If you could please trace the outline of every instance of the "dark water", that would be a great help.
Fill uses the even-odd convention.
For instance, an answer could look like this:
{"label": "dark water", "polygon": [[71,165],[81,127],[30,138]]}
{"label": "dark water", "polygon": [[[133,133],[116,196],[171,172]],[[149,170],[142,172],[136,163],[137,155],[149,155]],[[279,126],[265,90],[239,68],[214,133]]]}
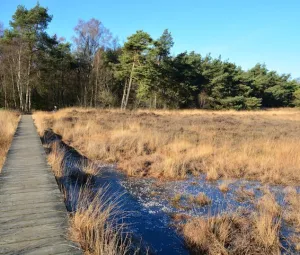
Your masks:
{"label": "dark water", "polygon": [[[224,212],[233,212],[241,208],[245,208],[250,210],[254,210],[254,205],[251,199],[237,200],[237,191],[242,187],[247,190],[252,190],[254,193],[254,198],[257,199],[263,195],[263,186],[260,182],[237,180],[231,180],[228,192],[222,193],[217,186],[223,181],[211,182],[206,182],[204,176],[196,177],[191,177],[184,180],[160,182],[152,178],[131,178],[124,175],[120,172],[112,165],[99,165],[101,175],[92,178],[90,182],[92,183],[91,187],[96,192],[101,188],[106,187],[106,195],[110,199],[114,200],[119,199],[121,209],[126,212],[126,222],[130,231],[136,241],[141,243],[142,247],[150,247],[150,254],[190,254],[185,246],[182,238],[171,225],[172,221],[171,216],[175,214],[184,214],[188,216],[202,216],[213,215]],[[62,143],[68,152],[65,157],[65,166],[66,176],[58,180],[59,185],[63,185],[71,198],[66,200],[66,204],[69,211],[73,211],[76,207],[76,200],[71,197],[77,197],[80,187],[90,178],[80,170],[75,163],[86,159],[73,149]],[[204,206],[197,206],[189,202],[189,196],[195,196],[200,192],[205,193],[212,201],[210,205]],[[281,206],[285,206],[284,198],[285,194],[284,187],[280,186],[270,185],[267,187],[275,196],[276,200]],[[282,242],[285,248],[291,250],[290,244],[286,240],[294,231],[284,223],[281,229]],[[44,143],[52,142],[56,140],[61,140],[59,136],[50,132],[45,135]],[[171,202],[173,197],[179,194],[181,195],[180,203],[176,205]],[[296,187],[299,193],[299,187]]]}

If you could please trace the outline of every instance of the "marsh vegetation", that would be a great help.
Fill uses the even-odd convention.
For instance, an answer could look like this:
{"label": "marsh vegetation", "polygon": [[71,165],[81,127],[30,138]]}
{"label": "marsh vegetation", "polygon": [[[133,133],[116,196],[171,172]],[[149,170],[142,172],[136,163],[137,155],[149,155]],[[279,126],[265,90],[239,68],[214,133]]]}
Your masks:
{"label": "marsh vegetation", "polygon": [[0,172],[5,160],[5,158],[9,148],[19,120],[19,113],[5,110],[0,110]]}
{"label": "marsh vegetation", "polygon": [[136,111],[102,110],[73,108],[60,111],[54,114],[39,112],[34,115],[40,131],[50,128],[56,133],[62,136],[64,141],[78,150],[91,159],[115,164],[130,176],[151,176],[161,178],[184,178],[189,175],[206,174],[207,180],[213,181],[223,178],[242,178],[276,184],[298,184],[300,180],[300,157],[299,150],[300,120],[299,109],[285,109],[251,112],[221,111],[217,112],[193,110],[177,111],[152,111],[142,110]]}
{"label": "marsh vegetation", "polygon": [[187,110],[181,111],[151,111],[147,110],[129,111],[70,108],[54,113],[37,112],[33,115],[41,137],[48,128],[61,136],[63,141],[85,155],[95,165],[100,162],[114,165],[122,172],[133,179],[123,182],[124,188],[131,193],[150,211],[163,212],[170,215],[170,223],[184,239],[191,252],[207,254],[280,254],[280,252],[295,253],[299,248],[299,198],[300,154],[297,150],[300,142],[297,138],[300,134],[299,124],[300,120],[298,109],[282,109],[252,112]]}

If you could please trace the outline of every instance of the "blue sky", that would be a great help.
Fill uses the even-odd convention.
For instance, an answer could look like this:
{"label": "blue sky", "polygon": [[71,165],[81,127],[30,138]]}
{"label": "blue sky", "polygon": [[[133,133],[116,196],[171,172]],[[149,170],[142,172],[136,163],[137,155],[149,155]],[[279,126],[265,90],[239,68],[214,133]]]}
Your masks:
{"label": "blue sky", "polygon": [[[54,16],[48,30],[49,34],[56,34],[70,40],[74,34],[73,29],[80,18],[86,20],[93,18],[101,20],[105,26],[118,36],[121,43],[125,41],[127,37],[136,31],[141,29],[149,33],[154,38],[158,38],[165,28],[169,29],[173,36],[175,43],[172,53],[176,54],[185,51],[195,51],[204,55],[210,53],[215,57],[221,55],[223,59],[228,59],[245,69],[250,68],[259,62],[266,64],[269,69],[282,73],[291,73],[293,78],[300,77],[300,0],[294,0],[209,0],[154,0],[150,1],[134,0],[39,0],[40,4],[49,8],[49,13]],[[7,27],[8,23],[18,4],[24,5],[29,9],[36,4],[37,0],[0,0],[0,20]]]}

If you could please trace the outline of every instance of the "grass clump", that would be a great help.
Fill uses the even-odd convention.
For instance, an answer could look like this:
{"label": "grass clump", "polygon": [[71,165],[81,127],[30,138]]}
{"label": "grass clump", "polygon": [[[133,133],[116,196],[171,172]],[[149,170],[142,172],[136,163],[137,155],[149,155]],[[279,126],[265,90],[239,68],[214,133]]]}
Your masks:
{"label": "grass clump", "polygon": [[282,212],[280,205],[277,202],[274,195],[270,192],[268,192],[259,199],[256,205],[259,210],[262,211],[267,211],[267,213],[272,215],[273,217],[280,216]]}
{"label": "grass clump", "polygon": [[223,181],[218,187],[221,192],[226,193],[229,191],[229,184],[232,182],[227,181]]}
{"label": "grass clump", "polygon": [[285,201],[287,205],[287,209],[285,212],[285,220],[294,227],[296,231],[300,234],[300,194],[298,193],[297,193],[296,189],[290,189],[286,195],[285,197]]}
{"label": "grass clump", "polygon": [[59,178],[64,176],[64,160],[66,152],[66,150],[61,146],[59,141],[58,141],[50,144],[50,152],[48,155],[48,162],[51,167],[53,174],[54,172],[55,177]]}
{"label": "grass clump", "polygon": [[105,190],[100,190],[94,197],[86,188],[82,188],[77,198],[77,204],[76,211],[71,215],[70,219],[69,236],[71,240],[80,244],[85,254],[90,255],[119,255],[128,254],[130,250],[130,241],[127,234],[125,232],[125,225],[120,223],[120,219],[122,216],[117,206],[115,201],[110,201],[105,198]]}
{"label": "grass clump", "polygon": [[174,195],[175,196],[171,198],[171,203],[174,205],[172,206],[178,207],[181,200],[182,200],[183,196],[182,194],[178,193]]}
{"label": "grass clump", "polygon": [[206,196],[205,193],[201,192],[198,195],[194,196],[189,196],[189,199],[190,203],[197,204],[195,205],[201,206],[205,206],[211,204],[211,199]]}
{"label": "grass clump", "polygon": [[182,232],[188,246],[194,254],[211,254],[209,255],[224,254],[236,255],[245,254],[255,254],[259,255],[268,254],[280,254],[281,245],[279,236],[279,232],[281,221],[281,217],[270,211],[267,206],[273,201],[266,202],[261,202],[260,206],[257,207],[257,211],[244,213],[240,212],[222,214],[209,217],[196,217],[188,221],[183,225]]}
{"label": "grass clump", "polygon": [[245,187],[241,186],[235,191],[236,199],[237,201],[242,202],[249,201],[253,201],[255,197],[255,193],[253,189],[246,189]]}
{"label": "grass clump", "polygon": [[18,124],[20,118],[20,114],[19,113],[5,110],[0,110],[0,173],[4,163],[6,155],[8,151],[14,134]]}
{"label": "grass clump", "polygon": [[83,172],[89,175],[95,176],[100,174],[100,169],[99,165],[94,162],[88,160],[84,160],[83,162],[82,160],[80,167]]}

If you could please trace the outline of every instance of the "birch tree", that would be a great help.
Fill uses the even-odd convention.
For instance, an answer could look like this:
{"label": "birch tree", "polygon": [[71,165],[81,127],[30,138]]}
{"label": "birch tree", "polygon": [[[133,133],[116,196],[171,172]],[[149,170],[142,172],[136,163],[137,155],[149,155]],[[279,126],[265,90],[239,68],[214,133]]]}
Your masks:
{"label": "birch tree", "polygon": [[81,91],[80,104],[85,107],[89,104],[92,106],[95,101],[95,97],[97,97],[98,85],[98,79],[95,80],[94,84],[92,84],[91,77],[92,72],[95,67],[94,63],[99,63],[99,53],[97,57],[96,54],[99,49],[105,50],[109,48],[113,42],[113,38],[111,32],[98,20],[93,18],[88,21],[79,20],[78,24],[74,29],[76,35],[73,39],[76,46],[75,53],[77,59],[78,65],[78,82],[80,83]]}
{"label": "birch tree", "polygon": [[13,59],[15,64],[14,68],[16,69],[16,84],[19,100],[19,106],[22,111],[31,111],[32,98],[31,100],[33,81],[33,77],[36,67],[35,63],[36,59],[36,54],[38,50],[38,44],[41,37],[47,28],[48,24],[52,18],[48,13],[47,9],[37,4],[35,7],[29,10],[21,5],[17,7],[17,9],[10,22],[10,29],[5,31],[3,40],[15,46],[16,55]]}

